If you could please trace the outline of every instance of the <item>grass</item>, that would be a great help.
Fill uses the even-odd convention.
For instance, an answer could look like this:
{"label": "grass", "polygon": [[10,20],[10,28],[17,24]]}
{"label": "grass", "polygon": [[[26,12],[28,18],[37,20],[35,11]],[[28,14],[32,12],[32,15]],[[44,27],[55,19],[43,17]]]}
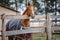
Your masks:
{"label": "grass", "polygon": [[60,35],[57,35],[53,38],[60,38]]}
{"label": "grass", "polygon": [[33,40],[45,40],[46,38],[46,36],[33,36],[33,38],[32,36]]}

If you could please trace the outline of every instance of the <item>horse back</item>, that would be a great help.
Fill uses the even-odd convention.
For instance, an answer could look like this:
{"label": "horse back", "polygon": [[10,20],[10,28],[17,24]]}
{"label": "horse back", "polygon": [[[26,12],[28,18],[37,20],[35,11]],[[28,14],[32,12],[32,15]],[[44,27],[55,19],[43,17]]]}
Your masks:
{"label": "horse back", "polygon": [[12,19],[8,21],[6,25],[6,31],[13,30],[17,30],[19,27],[19,30],[22,26],[23,28],[23,25],[20,19]]}

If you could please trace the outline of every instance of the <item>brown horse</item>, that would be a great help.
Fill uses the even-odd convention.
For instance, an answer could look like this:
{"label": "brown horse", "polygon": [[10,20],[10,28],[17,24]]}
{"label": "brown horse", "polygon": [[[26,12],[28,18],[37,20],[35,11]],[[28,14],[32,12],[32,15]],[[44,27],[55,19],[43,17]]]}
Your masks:
{"label": "brown horse", "polygon": [[[34,14],[35,16],[34,11],[34,4],[28,4],[27,8],[24,12],[23,15],[28,15],[26,16],[34,18]],[[31,33],[26,33],[28,34],[24,34],[16,35],[16,40],[17,40],[17,38],[20,40],[24,39],[28,40],[29,38],[31,40]],[[26,28],[29,27],[29,23],[30,23],[29,19],[22,19],[20,20],[24,27],[22,28]],[[9,36],[8,38],[9,40],[13,40],[13,36]],[[8,25],[9,27],[9,23],[7,23]],[[9,30],[9,29],[8,28],[8,30]]]}
{"label": "brown horse", "polygon": [[[27,8],[24,12],[23,15],[28,15],[26,16],[30,17],[34,18],[34,5],[33,4],[29,4]],[[25,28],[29,27],[29,23],[30,23],[29,19],[21,19],[22,23],[23,23],[24,27]],[[23,35],[22,40],[24,37],[27,38],[26,40],[29,38],[31,38],[31,33],[27,33],[29,34],[21,34],[22,37]]]}

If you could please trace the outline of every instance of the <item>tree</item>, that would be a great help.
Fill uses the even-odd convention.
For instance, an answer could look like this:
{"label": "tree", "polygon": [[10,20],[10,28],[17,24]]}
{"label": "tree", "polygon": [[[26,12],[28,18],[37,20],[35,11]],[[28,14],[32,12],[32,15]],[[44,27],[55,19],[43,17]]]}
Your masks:
{"label": "tree", "polygon": [[0,4],[4,3],[3,2],[3,0],[0,0]]}
{"label": "tree", "polygon": [[[27,2],[28,0],[13,0],[13,1],[10,0],[0,0],[0,2],[3,5],[10,7],[16,10],[17,9],[21,8],[20,6],[22,6],[23,3],[25,5],[25,7],[27,6]],[[37,15],[38,13],[42,13],[43,12],[43,9],[41,9],[41,4],[38,2],[38,0],[30,0],[29,2],[32,1],[33,3],[37,3],[35,4],[36,10],[35,11]],[[18,5],[18,2],[20,5]],[[25,4],[24,1],[25,1]],[[13,1],[15,1],[13,2]],[[16,5],[14,6],[14,5]],[[10,2],[11,1],[11,2]],[[23,8],[22,8],[23,9]]]}
{"label": "tree", "polygon": [[0,4],[8,6],[10,5],[8,4],[9,2],[9,0],[0,0]]}
{"label": "tree", "polygon": [[[45,12],[54,12],[55,9],[53,9],[54,5],[54,2],[57,0],[29,0],[29,2],[33,1],[31,2],[35,3],[35,13],[38,14],[45,14]],[[23,10],[23,8],[19,6],[23,6],[23,4],[24,4],[26,8],[28,0],[4,0],[0,0],[0,3],[4,5],[12,8],[16,10],[20,9],[19,8]],[[25,1],[25,3],[23,2]],[[50,1],[50,2],[49,3],[49,1]],[[47,6],[46,7],[46,5],[47,5]],[[48,10],[47,11],[47,9],[48,9]]]}

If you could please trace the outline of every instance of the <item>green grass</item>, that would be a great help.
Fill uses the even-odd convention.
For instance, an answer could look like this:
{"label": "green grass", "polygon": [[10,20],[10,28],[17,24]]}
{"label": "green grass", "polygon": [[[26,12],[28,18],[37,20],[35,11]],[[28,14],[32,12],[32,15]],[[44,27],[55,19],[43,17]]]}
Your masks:
{"label": "green grass", "polygon": [[60,38],[60,35],[57,35],[53,38]]}
{"label": "green grass", "polygon": [[33,38],[32,36],[33,40],[45,40],[46,38],[46,36],[33,36]]}

